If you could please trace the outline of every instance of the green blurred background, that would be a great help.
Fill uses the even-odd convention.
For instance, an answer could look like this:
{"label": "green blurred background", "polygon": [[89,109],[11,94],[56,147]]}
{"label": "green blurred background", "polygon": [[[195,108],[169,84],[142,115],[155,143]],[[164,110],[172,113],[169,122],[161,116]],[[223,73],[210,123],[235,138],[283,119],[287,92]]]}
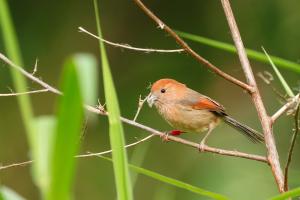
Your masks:
{"label": "green blurred background", "polygon": [[[79,52],[88,52],[98,56],[99,52],[96,40],[83,33],[79,33],[77,28],[81,26],[94,33],[96,29],[92,1],[65,0],[61,1],[14,1],[9,2],[27,71],[32,71],[36,58],[39,59],[37,76],[55,86],[59,86],[62,64],[67,56]],[[194,59],[185,54],[149,54],[129,51],[107,46],[108,54],[118,94],[122,115],[132,119],[136,111],[139,94],[147,95],[149,83],[165,77],[173,78],[185,83],[190,87],[213,98],[225,106],[228,113],[256,129],[260,130],[260,126],[255,110],[248,95],[232,84],[225,81],[197,63]],[[154,171],[209,190],[226,195],[233,199],[265,199],[277,193],[277,188],[269,167],[264,164],[252,161],[215,155],[208,153],[199,154],[196,150],[174,143],[164,143],[158,138],[154,138],[138,146],[128,149],[129,158],[144,150],[141,166]],[[246,47],[259,50],[263,45],[269,53],[299,63],[300,17],[299,12],[300,2],[296,0],[280,1],[281,0],[254,1],[246,0],[242,1],[232,0],[232,6]],[[102,28],[106,39],[117,42],[130,44],[134,46],[169,49],[178,48],[175,42],[155,25],[132,1],[118,1],[100,0]],[[220,1],[191,0],[187,1],[148,1],[144,2],[172,28],[226,42],[232,42]],[[0,102],[0,164],[7,164],[30,159],[29,152],[24,129],[15,97],[1,97]],[[86,158],[78,160],[74,195],[74,199],[115,199],[115,191],[112,164],[99,158]],[[135,199],[162,199],[167,200],[192,199],[202,199],[201,197],[140,175],[134,189]],[[265,146],[253,144],[230,127],[222,124],[215,130],[208,143],[213,146],[265,155]],[[29,166],[0,171],[1,184],[9,186],[28,199],[39,199],[38,190],[32,182]],[[106,117],[100,117],[95,120],[89,119],[86,132],[82,140],[81,152],[91,151],[95,152],[109,149],[108,126]],[[244,77],[237,56],[188,41],[188,42],[198,53],[230,74],[244,81]],[[273,126],[282,166],[285,162],[293,125],[292,117],[283,117]],[[56,96],[51,93],[31,95],[36,116],[55,113]],[[145,106],[137,120],[158,130],[170,130],[169,125],[160,118],[156,111]],[[276,95],[262,81],[257,79],[269,114],[275,112],[281,105]],[[290,188],[300,185],[299,139],[290,171]],[[8,93],[13,86],[8,67],[0,63],[0,93]],[[125,125],[126,143],[132,142],[147,135],[144,131]],[[291,87],[299,88],[299,74],[289,71],[281,70]],[[270,66],[252,61],[254,73],[271,70]],[[198,142],[202,136],[189,134],[182,137]],[[104,102],[101,79],[99,85],[99,100]],[[30,82],[28,90],[37,89],[38,86]],[[0,52],[4,52],[3,43],[0,39]],[[283,91],[276,79],[274,86]]]}

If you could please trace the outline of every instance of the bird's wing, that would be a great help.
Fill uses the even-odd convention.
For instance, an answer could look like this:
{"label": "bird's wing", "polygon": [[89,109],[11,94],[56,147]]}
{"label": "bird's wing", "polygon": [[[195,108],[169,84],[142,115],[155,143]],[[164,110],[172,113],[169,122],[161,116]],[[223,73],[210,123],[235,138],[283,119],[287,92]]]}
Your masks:
{"label": "bird's wing", "polygon": [[216,112],[220,114],[225,114],[225,108],[220,104],[214,100],[197,92],[193,90],[189,90],[188,93],[189,99],[185,99],[180,102],[188,106],[189,106],[193,109],[200,110],[205,109]]}

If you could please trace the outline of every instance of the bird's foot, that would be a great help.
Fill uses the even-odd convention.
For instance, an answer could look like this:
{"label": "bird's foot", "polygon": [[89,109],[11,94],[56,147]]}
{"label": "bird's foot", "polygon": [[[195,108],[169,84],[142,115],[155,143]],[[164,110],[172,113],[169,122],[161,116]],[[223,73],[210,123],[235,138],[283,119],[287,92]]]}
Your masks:
{"label": "bird's foot", "polygon": [[199,144],[198,150],[200,151],[198,152],[204,152],[205,151],[205,147],[206,147],[205,141],[201,141]]}
{"label": "bird's foot", "polygon": [[185,133],[185,132],[178,130],[173,130],[169,131],[166,131],[164,135],[161,136],[161,137],[163,141],[164,142],[168,142],[169,140],[169,135],[176,136],[181,135],[179,134]]}

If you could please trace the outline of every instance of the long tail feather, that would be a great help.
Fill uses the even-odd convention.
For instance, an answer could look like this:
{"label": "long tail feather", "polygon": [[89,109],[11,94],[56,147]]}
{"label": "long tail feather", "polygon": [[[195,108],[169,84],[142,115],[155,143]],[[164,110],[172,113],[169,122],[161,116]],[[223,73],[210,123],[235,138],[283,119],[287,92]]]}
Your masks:
{"label": "long tail feather", "polygon": [[257,143],[259,143],[264,142],[264,138],[262,134],[246,125],[243,124],[234,119],[227,115],[224,115],[223,118],[224,122],[240,131],[242,133],[249,138],[252,142]]}

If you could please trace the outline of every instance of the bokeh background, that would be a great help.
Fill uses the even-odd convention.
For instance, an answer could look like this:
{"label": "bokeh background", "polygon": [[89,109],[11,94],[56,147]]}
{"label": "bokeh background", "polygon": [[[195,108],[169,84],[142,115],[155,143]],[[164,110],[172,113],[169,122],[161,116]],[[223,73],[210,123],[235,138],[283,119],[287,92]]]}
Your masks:
{"label": "bokeh background", "polygon": [[[83,0],[43,1],[27,0],[23,1],[11,0],[9,2],[27,71],[32,71],[37,57],[39,61],[37,75],[47,82],[58,87],[63,63],[66,57],[76,52],[89,52],[99,57],[98,41],[83,33],[79,33],[77,28],[81,26],[95,33],[95,21],[92,2]],[[248,95],[235,86],[212,73],[186,54],[163,54],[155,53],[149,54],[129,51],[107,46],[108,54],[118,94],[122,115],[132,119],[136,111],[139,94],[145,95],[149,92],[147,88],[151,82],[167,77],[176,79],[222,103],[233,117],[261,131],[255,109]],[[200,154],[195,150],[179,144],[162,142],[160,138],[153,139],[128,150],[129,159],[145,168],[218,193],[226,195],[233,199],[265,199],[277,193],[277,188],[269,167],[259,162],[204,153]],[[281,1],[233,0],[232,5],[246,47],[260,51],[262,45],[272,54],[299,63],[300,17],[299,12],[300,2],[296,0]],[[154,24],[132,1],[118,1],[100,0],[102,28],[106,39],[139,47],[163,48],[167,49],[178,48],[177,44]],[[232,42],[220,1],[191,0],[187,1],[148,1],[144,2],[172,28],[226,42]],[[29,152],[24,129],[15,97],[1,97],[0,102],[0,164],[7,164],[30,159]],[[99,158],[78,159],[74,195],[74,199],[116,199],[113,172],[111,163]],[[205,199],[187,191],[173,187],[144,176],[140,174],[134,188],[135,199],[155,200]],[[264,145],[253,144],[230,127],[221,124],[214,132],[209,140],[209,145],[230,149],[234,149],[265,155]],[[26,166],[0,171],[0,184],[7,185],[28,199],[39,199],[38,191],[31,179],[30,168]],[[81,142],[81,152],[91,151],[95,152],[109,149],[108,126],[106,117],[97,117],[96,120],[89,120],[86,132]],[[198,53],[230,74],[244,81],[244,77],[237,56],[189,41],[188,42]],[[284,116],[273,127],[282,165],[285,161],[293,126],[293,118]],[[56,96],[52,94],[39,94],[31,96],[36,116],[55,113]],[[169,125],[160,118],[156,111],[145,106],[137,121],[161,130],[170,130]],[[281,104],[276,95],[262,81],[258,79],[265,104],[269,113],[273,113]],[[290,185],[292,189],[300,184],[299,139],[290,171]],[[13,86],[8,67],[0,63],[0,93],[8,93]],[[127,144],[147,135],[144,131],[124,125]],[[292,88],[299,88],[299,74],[281,69]],[[269,65],[251,61],[255,73],[272,70]],[[104,102],[100,66],[99,68],[99,100]],[[203,135],[186,134],[181,137],[198,142]],[[276,79],[273,86],[284,92]],[[34,84],[29,82],[29,89],[39,88]],[[0,39],[0,51],[4,52],[3,43]]]}

